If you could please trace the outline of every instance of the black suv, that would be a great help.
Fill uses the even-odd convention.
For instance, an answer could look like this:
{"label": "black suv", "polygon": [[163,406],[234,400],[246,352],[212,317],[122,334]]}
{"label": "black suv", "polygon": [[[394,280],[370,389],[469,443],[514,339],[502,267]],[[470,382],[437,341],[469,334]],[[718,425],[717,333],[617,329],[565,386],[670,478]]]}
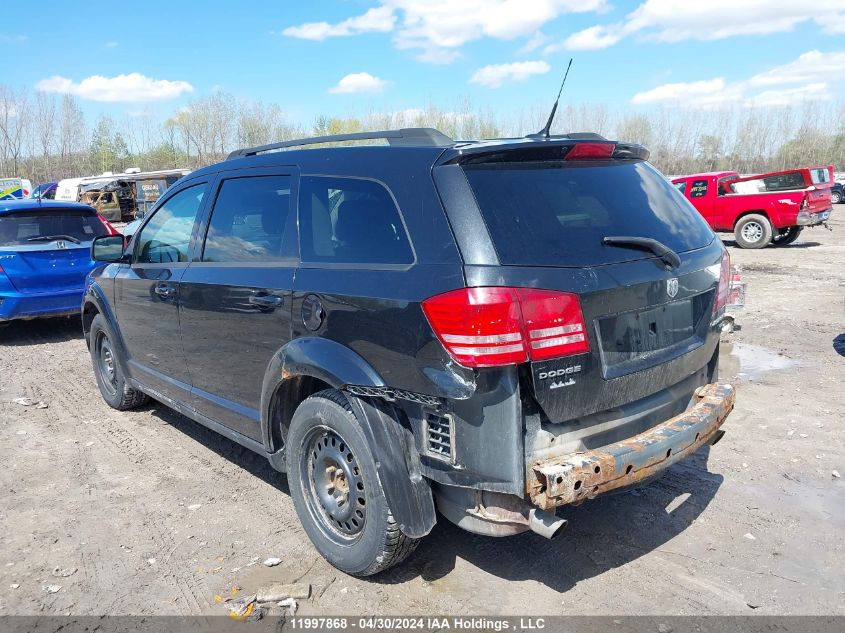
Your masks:
{"label": "black suv", "polygon": [[[705,444],[716,442],[735,398],[732,386],[716,383],[720,325],[728,292],[729,261],[721,242],[673,185],[648,163],[646,149],[588,134],[460,142],[428,128],[296,140],[234,152],[226,161],[186,175],[165,194],[127,245],[120,236],[96,238],[92,258],[109,263],[91,273],[83,306],[84,329],[101,394],[114,409],[131,409],[151,397],[264,456],[287,477],[298,516],[318,551],[343,572],[371,575],[404,559],[435,524],[437,511],[466,530],[498,537],[530,530],[551,538],[567,523],[554,509],[648,480]],[[383,138],[388,145],[350,143]]]}

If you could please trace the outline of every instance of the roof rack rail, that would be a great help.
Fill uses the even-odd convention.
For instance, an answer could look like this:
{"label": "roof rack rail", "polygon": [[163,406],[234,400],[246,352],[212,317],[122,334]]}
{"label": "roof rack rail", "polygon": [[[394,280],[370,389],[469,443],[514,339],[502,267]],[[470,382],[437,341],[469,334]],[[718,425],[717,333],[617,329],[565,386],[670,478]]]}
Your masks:
{"label": "roof rack rail", "polygon": [[454,140],[434,128],[403,128],[398,130],[373,131],[304,138],[236,150],[228,155],[227,160],[244,157],[286,148],[317,144],[362,140],[386,139],[391,146],[446,147],[453,146]]}

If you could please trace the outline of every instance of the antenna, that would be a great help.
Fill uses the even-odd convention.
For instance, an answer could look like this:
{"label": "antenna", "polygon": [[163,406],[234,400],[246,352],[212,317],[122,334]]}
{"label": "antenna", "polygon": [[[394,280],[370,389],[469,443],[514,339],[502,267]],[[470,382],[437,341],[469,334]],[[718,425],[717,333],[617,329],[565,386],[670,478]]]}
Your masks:
{"label": "antenna", "polygon": [[530,138],[543,138],[547,139],[550,138],[550,131],[556,112],[561,94],[570,70],[573,60],[574,59],[570,58],[560,89],[546,124],[543,129],[536,133],[527,135]]}

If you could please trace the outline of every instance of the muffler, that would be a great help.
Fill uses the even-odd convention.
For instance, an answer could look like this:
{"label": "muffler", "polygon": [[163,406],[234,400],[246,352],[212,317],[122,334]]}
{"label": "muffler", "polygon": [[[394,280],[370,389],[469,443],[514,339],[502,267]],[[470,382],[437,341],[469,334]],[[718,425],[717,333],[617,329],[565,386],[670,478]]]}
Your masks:
{"label": "muffler", "polygon": [[567,524],[567,520],[559,518],[553,513],[536,508],[523,499],[515,495],[440,485],[435,486],[435,497],[438,508],[442,515],[460,527],[473,533],[490,536],[508,536],[522,533],[530,530],[548,539],[556,537]]}

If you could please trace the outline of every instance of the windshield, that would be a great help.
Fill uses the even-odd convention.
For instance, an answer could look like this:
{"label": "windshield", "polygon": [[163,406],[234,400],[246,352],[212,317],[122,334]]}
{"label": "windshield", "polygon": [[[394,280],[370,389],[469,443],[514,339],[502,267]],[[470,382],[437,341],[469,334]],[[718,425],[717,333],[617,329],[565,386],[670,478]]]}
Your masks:
{"label": "windshield", "polygon": [[97,236],[106,235],[108,231],[96,215],[83,209],[44,209],[31,211],[0,214],[0,247],[37,244],[41,238],[56,236],[56,239],[64,239],[69,241],[90,242]]}
{"label": "windshield", "polygon": [[603,245],[602,238],[609,236],[635,236],[655,239],[678,253],[706,246],[713,240],[713,233],[695,209],[670,182],[646,162],[627,163],[574,164],[563,161],[538,161],[465,165],[464,171],[474,193],[502,264],[507,265],[568,266],[586,266],[628,261],[654,255],[622,247]]}

